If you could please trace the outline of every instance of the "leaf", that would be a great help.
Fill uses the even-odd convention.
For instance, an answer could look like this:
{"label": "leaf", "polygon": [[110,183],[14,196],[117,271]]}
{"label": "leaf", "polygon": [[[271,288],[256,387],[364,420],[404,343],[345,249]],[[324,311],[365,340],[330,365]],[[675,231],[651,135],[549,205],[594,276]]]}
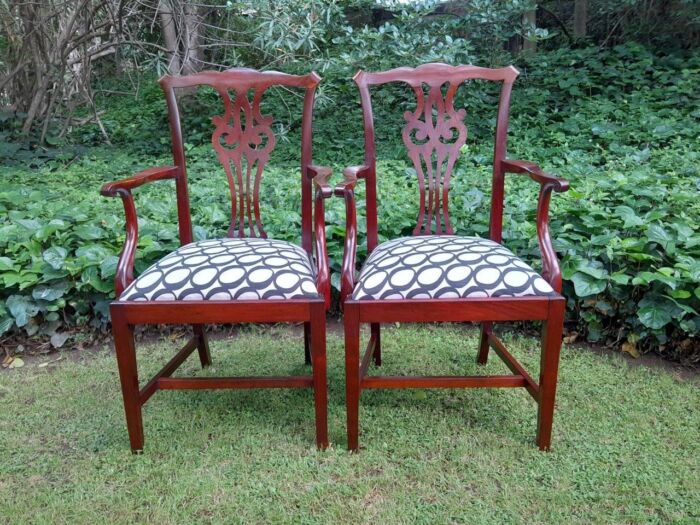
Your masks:
{"label": "leaf", "polygon": [[59,333],[57,332],[52,335],[50,339],[51,345],[55,348],[59,348],[64,345],[66,341],[70,338],[70,334],[66,332]]}
{"label": "leaf", "polygon": [[677,280],[674,278],[659,272],[653,272],[643,271],[638,274],[632,281],[632,285],[644,285],[652,283],[650,282],[658,281],[662,282],[671,288],[675,289],[677,285]]}
{"label": "leaf", "polygon": [[82,225],[74,229],[74,233],[79,237],[84,240],[96,240],[102,238],[104,235],[104,230],[98,226],[86,224],[87,225]]}
{"label": "leaf", "polygon": [[19,357],[15,356],[9,364],[8,367],[9,369],[19,368],[24,366],[24,361]]}
{"label": "leaf", "polygon": [[63,282],[50,285],[40,285],[33,289],[32,293],[32,297],[37,300],[53,301],[61,297],[65,294],[67,287],[67,283]]}
{"label": "leaf", "polygon": [[691,293],[689,291],[685,290],[672,290],[670,294],[672,298],[679,299],[686,299],[691,297]]}
{"label": "leaf", "polygon": [[624,220],[623,228],[628,228],[641,225],[644,223],[643,219],[636,215],[636,213],[631,207],[623,205],[615,207],[615,213]]}
{"label": "leaf", "polygon": [[88,262],[94,264],[101,263],[106,257],[110,255],[106,248],[104,246],[97,244],[92,244],[90,245],[82,246],[76,250],[76,256],[83,258]]}
{"label": "leaf", "polygon": [[647,229],[646,234],[649,240],[657,243],[661,245],[664,249],[668,249],[669,246],[673,244],[674,240],[670,233],[661,226],[657,224],[651,224]]}
{"label": "leaf", "polygon": [[53,269],[58,270],[62,268],[68,253],[66,249],[62,247],[58,246],[54,246],[44,251],[42,256],[44,261],[50,265]]}
{"label": "leaf", "polygon": [[628,284],[630,280],[630,276],[625,274],[614,274],[610,276],[610,279],[616,283],[617,284],[623,285],[627,285]]}
{"label": "leaf", "polygon": [[585,297],[598,294],[604,291],[607,284],[605,280],[598,279],[588,274],[580,272],[576,272],[571,278],[577,296],[581,297]]}
{"label": "leaf", "polygon": [[621,351],[627,353],[635,359],[640,357],[636,344],[628,342],[624,342],[621,347]]}
{"label": "leaf", "polygon": [[2,335],[7,332],[11,329],[14,323],[14,320],[10,317],[3,316],[1,317],[0,318],[0,335]]}
{"label": "leaf", "polygon": [[8,309],[13,316],[18,327],[25,326],[29,321],[33,317],[39,312],[39,307],[30,301],[26,297],[18,295],[11,295],[6,301],[6,305]]}
{"label": "leaf", "polygon": [[102,279],[106,279],[111,278],[116,274],[116,270],[118,262],[118,256],[110,255],[101,263],[100,267],[100,271]]}
{"label": "leaf", "polygon": [[651,305],[640,308],[637,314],[639,319],[644,326],[653,329],[660,329],[662,328],[672,321],[672,317],[669,311],[665,308],[661,306],[655,306]]}
{"label": "leaf", "polygon": [[0,257],[0,271],[10,271],[14,269],[13,262],[9,257]]}

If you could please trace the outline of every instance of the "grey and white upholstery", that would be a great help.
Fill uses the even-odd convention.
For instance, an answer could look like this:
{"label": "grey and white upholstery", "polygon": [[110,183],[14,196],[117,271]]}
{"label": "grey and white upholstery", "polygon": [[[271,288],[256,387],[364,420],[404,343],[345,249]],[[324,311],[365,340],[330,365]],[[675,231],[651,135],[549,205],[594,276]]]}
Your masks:
{"label": "grey and white upholstery", "polygon": [[133,301],[210,300],[214,301],[243,300],[318,298],[313,266],[307,253],[300,247],[285,241],[258,238],[226,238],[194,242],[181,247],[154,264],[139,276],[120,296],[119,301]]}
{"label": "grey and white upholstery", "polygon": [[381,244],[375,248],[361,270],[352,298],[356,300],[379,299],[410,299],[544,296],[556,294],[551,286],[528,265],[503,246],[491,240],[474,237],[428,235],[395,239]]}

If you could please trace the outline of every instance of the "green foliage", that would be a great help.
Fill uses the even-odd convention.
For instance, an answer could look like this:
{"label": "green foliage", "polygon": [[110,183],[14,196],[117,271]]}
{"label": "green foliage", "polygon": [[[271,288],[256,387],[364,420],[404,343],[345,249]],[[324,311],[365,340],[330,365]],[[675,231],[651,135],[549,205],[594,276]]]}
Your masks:
{"label": "green foliage", "polygon": [[[641,46],[625,45],[606,52],[590,49],[554,51],[515,64],[523,71],[514,92],[508,156],[532,160],[572,181],[571,191],[553,196],[550,217],[555,246],[562,257],[565,295],[569,298],[569,322],[593,341],[615,344],[630,341],[688,360],[698,359],[697,336],[700,325],[700,217],[697,137],[700,132],[698,97],[695,81],[700,71],[700,55],[654,55]],[[38,169],[7,169],[0,194],[0,278],[5,286],[0,296],[0,332],[19,329],[30,335],[49,334],[77,325],[104,326],[117,258],[123,238],[123,216],[119,200],[99,198],[97,191],[102,182],[125,176],[147,166],[170,163],[164,104],[156,88],[145,90],[137,103],[115,102],[103,121],[120,132],[120,151],[93,149],[91,155],[68,164],[64,158],[48,158]],[[487,236],[492,138],[497,92],[476,82],[461,90],[458,102],[468,108],[469,139],[453,178],[451,217],[458,233]],[[401,113],[412,106],[408,92],[398,88],[384,88],[376,98],[381,240],[410,234],[415,222],[418,196],[415,177],[400,140]],[[196,238],[222,236],[228,226],[229,204],[222,171],[210,148],[211,116],[220,111],[220,102],[209,92],[187,102],[185,131]],[[272,93],[264,112],[279,116],[276,157],[263,178],[263,221],[271,237],[296,241],[299,236],[298,112],[302,99],[281,91]],[[338,59],[326,73],[315,116],[315,162],[340,167],[362,163],[362,129],[356,89],[349,80],[347,57]],[[137,273],[177,246],[173,186],[166,181],[136,191],[140,222]],[[539,259],[534,223],[537,188],[529,179],[510,174],[506,189],[505,244],[536,266]],[[333,198],[327,208],[327,232],[334,284],[338,279],[346,223],[341,201]],[[365,256],[363,183],[357,190],[360,221],[360,260]],[[397,66],[405,57],[399,54],[378,66]]]}

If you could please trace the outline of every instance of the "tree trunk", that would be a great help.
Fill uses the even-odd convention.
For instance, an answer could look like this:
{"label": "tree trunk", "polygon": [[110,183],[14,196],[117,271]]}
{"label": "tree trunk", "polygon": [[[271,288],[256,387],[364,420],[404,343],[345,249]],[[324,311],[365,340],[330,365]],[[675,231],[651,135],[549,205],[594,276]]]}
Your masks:
{"label": "tree trunk", "polygon": [[585,38],[587,30],[587,20],[588,0],[575,0],[574,15],[574,37],[579,38]]}
{"label": "tree trunk", "polygon": [[[524,24],[530,28],[536,27],[536,9],[526,12],[523,16],[523,20]],[[534,53],[536,50],[536,40],[525,37],[523,39],[523,51],[527,53]]]}
{"label": "tree trunk", "polygon": [[179,51],[177,31],[175,21],[173,14],[172,7],[169,0],[161,0],[158,7],[165,46],[168,51],[169,62],[168,63],[168,72],[171,76],[180,74],[181,68],[181,63]]}
{"label": "tree trunk", "polygon": [[183,40],[184,47],[183,52],[183,62],[182,66],[183,74],[191,74],[195,73],[201,69],[199,58],[200,33],[201,19],[198,12],[198,8],[189,2],[185,3],[185,34]]}

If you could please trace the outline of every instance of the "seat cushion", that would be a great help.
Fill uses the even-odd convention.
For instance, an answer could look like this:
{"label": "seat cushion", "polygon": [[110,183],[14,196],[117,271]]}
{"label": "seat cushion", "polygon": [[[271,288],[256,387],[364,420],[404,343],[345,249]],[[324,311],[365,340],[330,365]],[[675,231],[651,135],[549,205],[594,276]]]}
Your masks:
{"label": "seat cushion", "polygon": [[119,301],[134,301],[211,300],[216,301],[239,300],[318,298],[313,268],[307,253],[300,247],[284,241],[256,238],[244,238],[236,239],[226,238],[222,239],[198,241],[181,247],[168,255],[143,272],[120,296]]}
{"label": "seat cushion", "polygon": [[491,240],[474,237],[446,236],[429,235],[396,239],[381,244],[373,251],[360,272],[352,297],[357,300],[370,299],[411,299],[539,296],[556,294],[551,286],[528,265],[503,246]]}

